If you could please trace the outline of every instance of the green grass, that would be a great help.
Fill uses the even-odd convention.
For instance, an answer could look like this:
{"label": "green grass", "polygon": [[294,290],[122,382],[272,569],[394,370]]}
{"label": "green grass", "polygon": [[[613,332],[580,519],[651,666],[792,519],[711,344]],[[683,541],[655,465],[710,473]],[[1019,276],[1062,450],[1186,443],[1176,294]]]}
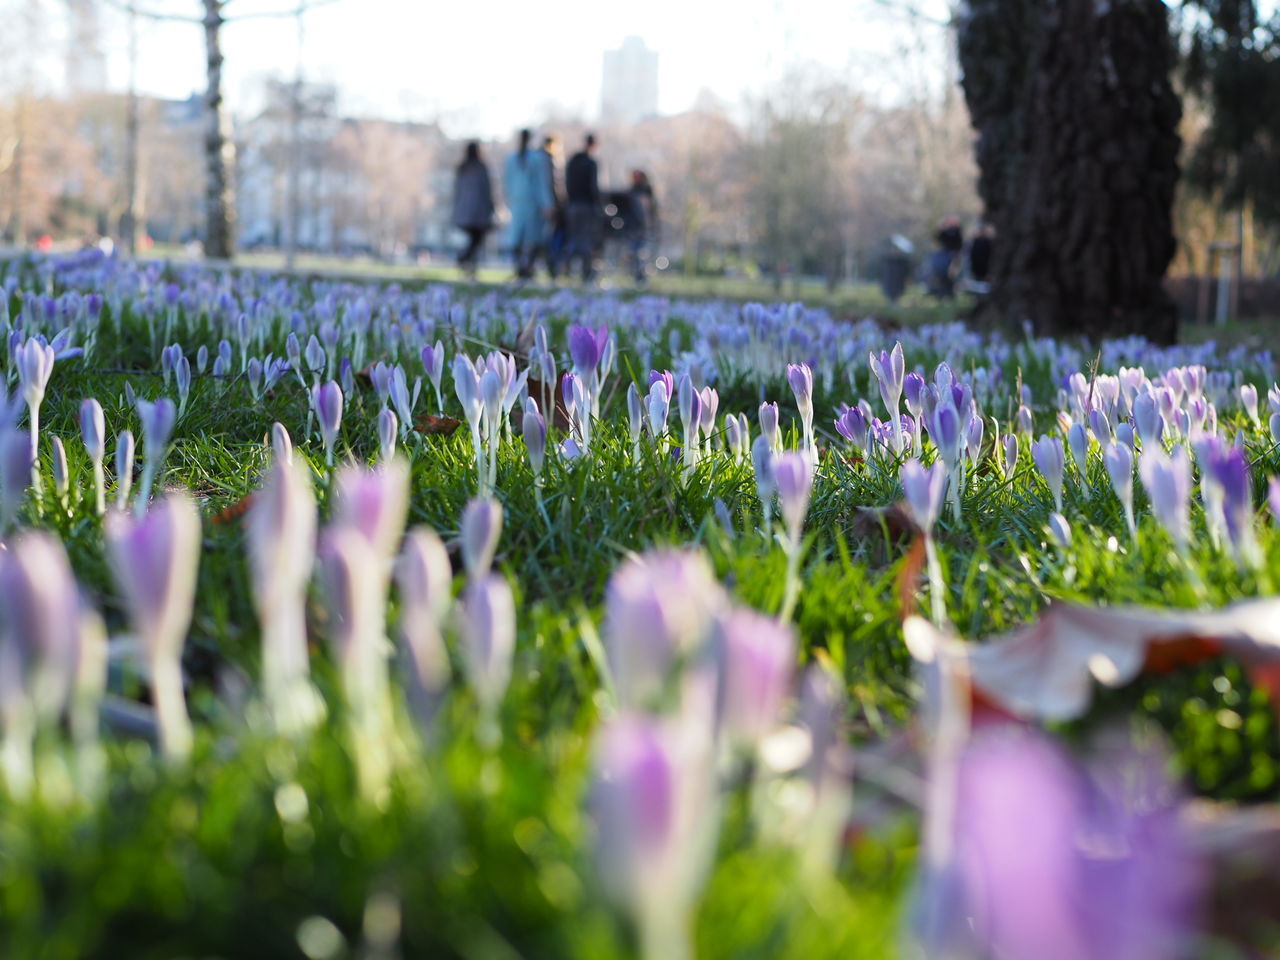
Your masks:
{"label": "green grass", "polygon": [[[502,708],[503,745],[492,753],[476,745],[476,704],[460,677],[426,729],[397,693],[396,719],[412,759],[399,765],[380,806],[360,799],[327,634],[325,598],[316,590],[309,611],[316,675],[332,716],[316,736],[298,746],[269,737],[253,723],[259,635],[250,597],[242,522],[218,516],[253,492],[269,459],[264,440],[274,420],[286,424],[318,481],[322,515],[328,515],[328,479],[317,441],[305,437],[306,398],[292,374],[256,405],[243,378],[197,377],[161,479],[198,496],[204,521],[199,587],[185,658],[198,734],[196,754],[186,767],[166,769],[142,742],[111,738],[109,779],[103,797],[0,804],[0,925],[8,957],[283,957],[310,956],[621,957],[634,954],[633,931],[601,894],[591,859],[592,827],[584,813],[594,731],[609,708],[588,639],[602,626],[604,587],[616,566],[633,552],[671,543],[702,547],[736,601],[772,614],[782,605],[785,556],[764,534],[751,468],[719,451],[686,481],[666,451],[646,439],[640,460],[633,463],[619,389],[587,456],[571,463],[550,457],[539,499],[521,441],[500,447],[497,493],[506,514],[496,565],[516,590],[519,626],[514,681]],[[1068,466],[1067,501],[1075,542],[1067,551],[1051,545],[1045,526],[1052,503],[1025,444],[1016,475],[974,474],[958,521],[947,515],[938,533],[952,621],[963,635],[979,638],[1032,620],[1051,598],[1187,608],[1273,593],[1280,576],[1280,534],[1260,515],[1263,479],[1280,471],[1280,451],[1255,430],[1249,434],[1265,566],[1243,575],[1200,535],[1190,556],[1177,556],[1137,490],[1140,536],[1131,543],[1096,449],[1087,489]],[[700,957],[887,957],[897,950],[917,843],[915,818],[906,812],[838,843],[835,871],[801,874],[802,852],[765,834],[751,811],[751,788],[743,781],[728,791],[715,862],[696,915],[693,937]],[[899,585],[910,541],[865,511],[898,499],[895,465],[848,461],[825,439],[801,562],[804,587],[795,616],[801,663],[821,661],[844,683],[846,732],[860,745],[891,737],[910,720],[919,693],[900,634],[904,602]],[[1280,795],[1280,743],[1271,709],[1234,664],[1217,662],[1190,674],[1150,679],[1103,697],[1090,723],[1135,716],[1162,726],[1193,789],[1223,799],[1273,800]],[[141,427],[123,399],[126,378],[145,397],[162,389],[146,329],[127,315],[104,323],[93,370],[74,360],[58,364],[43,412],[44,430],[66,442],[73,481],[66,508],[55,494],[45,447],[44,497],[27,503],[25,521],[60,535],[80,580],[116,632],[126,625],[104,558],[100,520],[92,514],[76,417],[83,396],[102,401],[110,433]],[[404,451],[412,467],[410,523],[430,526],[451,541],[476,481],[466,427],[450,437],[412,434]],[[339,455],[363,463],[374,457],[377,402],[364,380],[345,413]],[[755,389],[746,383],[721,385],[722,412],[748,408]],[[822,411],[859,394],[843,385],[815,404]],[[114,692],[136,696],[140,684],[121,671]],[[792,406],[780,370],[767,395]],[[1046,372],[1033,382],[1037,398],[1053,396]],[[211,335],[199,329],[183,341],[189,354]],[[1205,583],[1202,597],[1186,574],[1190,566]],[[719,501],[733,522],[727,530],[715,513]],[[1053,413],[1042,405],[1036,416],[1046,430]],[[789,447],[799,442],[788,412]]]}

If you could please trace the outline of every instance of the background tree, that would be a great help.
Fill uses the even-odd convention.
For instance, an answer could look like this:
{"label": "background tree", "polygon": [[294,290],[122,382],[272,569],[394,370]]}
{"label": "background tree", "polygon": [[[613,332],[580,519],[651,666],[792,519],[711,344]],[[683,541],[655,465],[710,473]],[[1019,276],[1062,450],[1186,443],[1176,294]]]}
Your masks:
{"label": "background tree", "polygon": [[1180,104],[1170,81],[1175,55],[1165,5],[1159,0],[970,0],[957,12],[958,46],[965,94],[978,136],[979,190],[996,233],[991,307],[1009,323],[1028,321],[1041,333],[1099,336],[1138,332],[1164,343],[1176,337],[1176,315],[1161,280],[1175,250],[1171,211],[1178,170]]}

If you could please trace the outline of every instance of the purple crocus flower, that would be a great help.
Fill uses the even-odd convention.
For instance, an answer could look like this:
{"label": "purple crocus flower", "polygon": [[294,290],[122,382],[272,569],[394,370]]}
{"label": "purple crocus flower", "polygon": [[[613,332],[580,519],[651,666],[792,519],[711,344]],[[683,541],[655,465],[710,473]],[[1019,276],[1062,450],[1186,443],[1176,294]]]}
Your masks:
{"label": "purple crocus flower", "polygon": [[955,775],[949,861],[926,878],[917,914],[928,953],[940,956],[996,956],[1013,960],[1152,960],[1179,954],[1193,933],[1204,879],[1199,859],[1184,829],[1159,760],[1131,749],[1100,757],[1090,772],[1079,767],[1041,734],[1004,726],[978,735],[959,755]]}
{"label": "purple crocus flower", "polygon": [[665,381],[659,380],[651,384],[647,406],[648,420],[651,433],[656,440],[666,432],[666,427],[669,414],[669,405],[670,395]]}
{"label": "purple crocus flower", "polygon": [[[527,397],[524,405],[522,423],[522,434],[527,449],[531,467],[536,478],[540,478],[543,469],[547,438],[547,428],[536,401],[531,397]],[[634,432],[638,436],[638,428]]]}
{"label": "purple crocus flower", "polygon": [[1139,459],[1139,476],[1148,494],[1153,512],[1174,540],[1179,552],[1185,552],[1190,542],[1190,520],[1191,466],[1185,448],[1179,446],[1170,457],[1157,442],[1145,446]]}
{"label": "purple crocus flower", "polygon": [[1013,434],[1006,434],[1003,438],[1004,466],[1006,476],[1011,476],[1015,473],[1019,457],[1020,449],[1017,436]]}
{"label": "purple crocus flower", "polygon": [[1032,411],[1024,404],[1020,405],[1016,413],[1016,431],[1019,435],[1027,437],[1032,437],[1034,430]]}
{"label": "purple crocus flower", "polygon": [[338,472],[334,482],[335,496],[331,527],[341,526],[353,529],[365,538],[374,549],[383,581],[380,585],[385,594],[385,584],[407,516],[409,496],[409,466],[403,458],[396,458],[371,469],[348,465]]}
{"label": "purple crocus flower", "polygon": [[895,453],[902,453],[903,441],[899,420],[899,406],[904,387],[905,365],[902,343],[898,341],[890,352],[882,351],[878,358],[874,353],[870,353],[870,365],[878,383],[880,395],[888,413],[888,418],[893,428],[894,446]]}
{"label": "purple crocus flower", "polygon": [[334,461],[333,450],[341,424],[344,398],[342,388],[335,381],[329,381],[321,385],[317,385],[312,388],[311,395],[312,408],[315,413],[325,452],[327,465],[332,466]]}
{"label": "purple crocus flower", "polygon": [[268,710],[280,733],[291,734],[309,728],[321,710],[309,682],[309,657],[306,638],[306,592],[316,553],[316,508],[309,472],[299,464],[277,456],[252,503],[247,522],[247,538],[253,598],[261,625],[263,690]]}
{"label": "purple crocus flower", "polygon": [[1104,463],[1115,492],[1123,507],[1127,526],[1132,536],[1137,535],[1133,509],[1133,455],[1128,446],[1120,442],[1110,442],[1104,450]]}
{"label": "purple crocus flower", "polygon": [[482,715],[480,738],[483,745],[494,745],[500,737],[497,715],[503,697],[510,682],[515,645],[516,617],[512,591],[506,580],[495,574],[487,574],[471,581],[463,595],[461,617],[463,640],[463,656],[470,684],[480,704]]}
{"label": "purple crocus flower", "polygon": [[1160,442],[1163,432],[1163,419],[1155,396],[1149,391],[1136,396],[1133,403],[1134,420],[1138,433],[1144,444],[1156,444]]}
{"label": "purple crocus flower", "polygon": [[918,373],[912,372],[906,374],[903,381],[903,392],[906,405],[909,412],[914,418],[919,419],[924,411],[925,397],[927,390],[927,384],[924,378]]}
{"label": "purple crocus flower", "polygon": [[475,580],[489,573],[503,525],[503,509],[497,501],[487,497],[476,497],[469,501],[462,514],[460,524],[460,536],[465,568],[470,578]]}
{"label": "purple crocus flower", "polygon": [[[0,603],[5,611],[7,633],[0,640],[0,655],[15,672],[16,694],[28,701],[41,725],[55,723],[66,707],[76,684],[80,658],[82,611],[78,588],[61,541],[45,533],[29,531],[12,540],[4,553],[0,553]],[[13,730],[6,730],[6,750],[16,749]],[[6,772],[14,776],[14,768],[6,763]],[[5,653],[14,656],[11,662]],[[10,790],[16,785],[10,780]]]}
{"label": "purple crocus flower", "polygon": [[1088,462],[1089,440],[1088,434],[1084,426],[1079,422],[1072,422],[1067,434],[1068,444],[1082,483],[1087,489],[1088,483]]}
{"label": "purple crocus flower", "polygon": [[140,512],[149,498],[152,486],[166,455],[177,415],[175,406],[169,398],[163,397],[153,402],[139,398],[136,402],[136,407],[142,427],[143,449],[143,474],[139,492],[138,507]]}
{"label": "purple crocus flower", "polygon": [[398,419],[395,412],[389,408],[383,408],[378,414],[376,421],[376,428],[379,441],[379,459],[384,462],[389,460],[394,456],[398,429]]}
{"label": "purple crocus flower", "polygon": [[931,467],[925,467],[915,458],[904,461],[899,473],[899,479],[903,487],[906,506],[912,520],[925,536],[929,536],[941,513],[946,491],[947,471],[944,463],[936,462]]}
{"label": "purple crocus flower", "polygon": [[779,724],[783,704],[790,688],[795,655],[795,638],[790,628],[774,619],[749,610],[738,609],[717,618],[713,633],[723,678],[720,715],[722,727],[731,738],[743,743],[756,744]]}
{"label": "purple crocus flower", "polygon": [[651,389],[655,383],[660,382],[664,383],[668,400],[675,394],[675,378],[672,372],[668,370],[660,371],[654,370],[649,373],[648,383]]}
{"label": "purple crocus flower", "polygon": [[653,551],[625,561],[613,574],[606,589],[604,635],[606,656],[614,694],[622,708],[643,708],[655,705],[667,692],[677,665],[695,652],[704,642],[713,616],[724,603],[723,593],[705,557],[698,552],[673,551]]}
{"label": "purple crocus flower", "polygon": [[1280,525],[1280,477],[1271,477],[1268,482],[1268,504],[1274,519]]}
{"label": "purple crocus flower", "polygon": [[101,404],[95,398],[88,398],[82,402],[80,409],[80,421],[83,443],[92,463],[94,474],[95,504],[99,515],[105,512],[105,503],[103,461],[105,456],[105,420]]}
{"label": "purple crocus flower", "polygon": [[611,720],[600,732],[596,750],[591,805],[597,828],[597,856],[599,873],[607,894],[630,912],[639,927],[647,956],[666,957],[692,955],[684,941],[687,916],[710,862],[715,843],[713,767],[705,737],[690,736],[689,724],[679,725],[633,714],[624,714]]}
{"label": "purple crocus flower", "polygon": [[194,504],[184,495],[170,494],[155,502],[135,519],[122,512],[109,513],[105,528],[107,552],[114,579],[122,591],[133,630],[138,637],[150,676],[162,751],[170,760],[183,760],[190,754],[192,735],[183,692],[180,659],[192,613],[201,545],[200,517]]}
{"label": "purple crocus flower", "polygon": [[758,414],[761,434],[766,440],[770,449],[775,452],[781,451],[782,445],[779,427],[779,410],[777,402],[765,402],[760,405]]}
{"label": "purple crocus flower", "polygon": [[1208,443],[1201,464],[1203,482],[1216,486],[1216,495],[1213,499],[1219,503],[1228,543],[1237,562],[1252,565],[1260,563],[1262,559],[1254,531],[1254,513],[1249,464],[1244,451],[1236,446],[1219,443]]}
{"label": "purple crocus flower", "polygon": [[40,410],[55,361],[55,350],[41,339],[30,338],[13,352],[18,372],[22,395],[28,409],[29,435],[31,458],[32,481],[38,492],[40,488],[40,476],[38,470],[38,445],[40,422]]}
{"label": "purple crocus flower", "polygon": [[699,423],[702,433],[709,436],[714,430],[719,401],[718,392],[713,388],[708,386],[699,391]]}
{"label": "purple crocus flower", "polygon": [[1050,534],[1059,547],[1066,549],[1071,546],[1072,538],[1071,525],[1061,513],[1053,512],[1050,516],[1048,526]]}
{"label": "purple crocus flower", "polygon": [[1034,462],[1044,478],[1053,497],[1056,512],[1062,513],[1063,478],[1065,470],[1065,452],[1061,439],[1042,435],[1039,440],[1032,443],[1031,450]]}
{"label": "purple crocus flower", "polygon": [[845,407],[834,422],[837,432],[860,449],[865,451],[867,446],[867,436],[868,426],[867,421],[859,407]]}
{"label": "purple crocus flower", "polygon": [[608,332],[603,326],[597,330],[578,324],[569,325],[568,332],[569,351],[576,370],[581,375],[587,377],[594,373],[600,361]]}
{"label": "purple crocus flower", "polygon": [[773,485],[777,492],[782,516],[789,535],[793,543],[798,543],[809,504],[813,483],[812,462],[804,452],[786,451],[774,456],[771,465]]}
{"label": "purple crocus flower", "polygon": [[961,438],[960,421],[957,410],[948,402],[939,404],[935,409],[929,425],[930,436],[938,450],[941,458],[947,465],[949,469],[954,469],[959,464]]}
{"label": "purple crocus flower", "polygon": [[400,600],[400,633],[411,661],[412,675],[422,693],[433,698],[439,696],[447,686],[449,675],[449,662],[441,631],[452,600],[452,569],[445,546],[434,532],[424,527],[416,527],[407,534],[396,567],[396,579]]}
{"label": "purple crocus flower", "polygon": [[132,488],[135,457],[135,444],[134,437],[131,431],[126,429],[117,434],[115,456],[116,490],[116,504],[119,509],[123,509],[127,504]]}
{"label": "purple crocus flower", "polygon": [[636,384],[632,382],[628,386],[626,397],[628,416],[629,435],[633,446],[634,456],[638,457],[639,443],[642,435],[644,422],[644,404]]}
{"label": "purple crocus flower", "polygon": [[805,449],[810,449],[812,445],[813,395],[813,373],[807,362],[799,364],[788,364],[786,371],[787,379],[793,391],[799,413],[801,418]]}

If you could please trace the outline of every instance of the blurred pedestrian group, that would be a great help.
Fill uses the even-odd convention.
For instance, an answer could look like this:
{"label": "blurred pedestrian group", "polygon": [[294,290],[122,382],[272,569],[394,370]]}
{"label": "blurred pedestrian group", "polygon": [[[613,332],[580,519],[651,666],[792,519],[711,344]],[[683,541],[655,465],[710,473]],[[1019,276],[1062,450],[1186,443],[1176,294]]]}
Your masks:
{"label": "blurred pedestrian group", "polygon": [[[653,188],[644,170],[632,170],[629,185],[619,190],[601,191],[596,138],[589,132],[560,172],[558,142],[547,135],[540,146],[534,146],[532,130],[520,130],[515,147],[502,162],[502,193],[508,216],[501,249],[512,257],[517,281],[530,281],[541,263],[551,281],[576,276],[585,286],[595,283],[610,240],[634,282],[642,286],[647,280],[649,254],[657,238],[658,212]],[[456,171],[451,221],[468,239],[457,261],[467,276],[474,279],[487,236],[497,224],[498,214],[491,177],[477,142],[470,142]]]}
{"label": "blurred pedestrian group", "polygon": [[[967,242],[959,218],[947,218],[941,222],[933,237],[933,248],[920,262],[917,277],[926,295],[942,300],[953,300],[958,292],[968,293],[979,301],[990,293],[994,231],[990,223],[980,220],[974,224]],[[881,286],[887,298],[894,303],[904,294],[912,267],[914,245],[905,237],[896,234],[890,239],[881,260]]]}

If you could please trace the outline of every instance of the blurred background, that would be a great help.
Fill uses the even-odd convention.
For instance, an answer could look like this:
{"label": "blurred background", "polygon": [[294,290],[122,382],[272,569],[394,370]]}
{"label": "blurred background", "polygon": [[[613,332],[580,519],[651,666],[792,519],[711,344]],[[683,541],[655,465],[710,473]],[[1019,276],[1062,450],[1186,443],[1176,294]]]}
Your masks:
{"label": "blurred background", "polygon": [[[982,213],[971,126],[956,48],[956,25],[969,5],[939,0],[799,0],[601,5],[575,0],[554,4],[441,5],[388,0],[0,0],[0,195],[0,240],[5,246],[62,249],[91,245],[149,256],[235,258],[240,264],[448,275],[464,237],[450,224],[452,180],[467,141],[479,139],[501,201],[500,165],[520,127],[533,128],[535,145],[552,135],[559,169],[589,130],[597,134],[601,189],[625,190],[632,170],[647,171],[660,213],[650,262],[658,279],[676,278],[710,292],[896,292],[893,270],[905,275],[908,300],[944,222],[971,236]],[[1222,272],[1225,249],[1235,281],[1228,306],[1237,314],[1280,315],[1280,295],[1244,281],[1280,275],[1278,223],[1225,196],[1213,171],[1195,184],[1184,176],[1174,204],[1177,247],[1170,273],[1183,313],[1212,313],[1217,299],[1194,278]],[[1181,82],[1183,155],[1189,159],[1214,122],[1214,97]],[[509,277],[499,230],[487,239],[481,277]],[[1173,5],[1183,54],[1196,33],[1182,5]],[[1193,17],[1222,4],[1199,3]]]}

